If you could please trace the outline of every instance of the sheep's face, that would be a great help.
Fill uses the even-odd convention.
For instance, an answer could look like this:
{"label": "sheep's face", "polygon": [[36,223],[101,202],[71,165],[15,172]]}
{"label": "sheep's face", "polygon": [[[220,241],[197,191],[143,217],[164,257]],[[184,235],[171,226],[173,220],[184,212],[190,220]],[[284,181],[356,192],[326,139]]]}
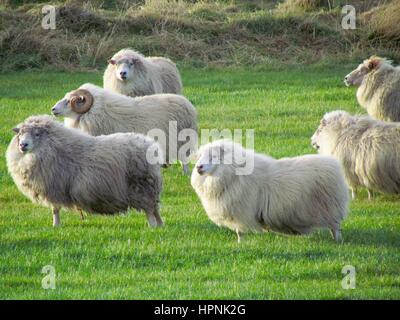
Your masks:
{"label": "sheep's face", "polygon": [[56,117],[61,116],[72,118],[76,118],[81,114],[85,113],[89,111],[93,104],[93,97],[90,92],[84,89],[78,89],[66,94],[65,97],[56,103],[51,110],[51,111]]}
{"label": "sheep's face", "polygon": [[13,129],[17,134],[18,146],[19,152],[26,153],[34,151],[36,149],[40,148],[40,146],[46,143],[48,137],[46,129],[42,127],[22,126]]}
{"label": "sheep's face", "polygon": [[352,72],[345,76],[344,81],[345,85],[348,86],[359,86],[361,85],[364,78],[370,71],[370,69],[363,63],[358,66],[357,69],[353,70]]}
{"label": "sheep's face", "polygon": [[325,125],[323,121],[325,120],[323,118],[319,126],[311,138],[311,143],[312,147],[318,150],[320,149],[321,141],[321,135],[323,131]]}
{"label": "sheep's face", "polygon": [[240,146],[230,142],[220,144],[219,141],[217,141],[200,149],[198,153],[198,159],[195,166],[195,169],[199,175],[205,175],[222,176],[229,172],[239,175],[244,175],[251,174],[254,168],[254,160],[253,153],[248,153]]}
{"label": "sheep's face", "polygon": [[362,64],[361,64],[353,71],[347,75],[345,76],[344,81],[345,85],[348,86],[360,86],[362,83],[365,76],[370,72],[374,70],[376,70],[382,67],[382,66],[385,62],[389,64],[392,62],[377,56],[372,56],[371,58],[364,60]]}
{"label": "sheep's face", "polygon": [[332,130],[331,123],[329,123],[326,119],[322,119],[320,124],[313,136],[311,138],[311,143],[313,147],[314,148],[321,154],[328,154],[328,155],[332,154],[333,146],[334,146],[333,142],[335,141],[334,131]]}
{"label": "sheep's face", "polygon": [[109,64],[113,65],[115,70],[115,77],[119,80],[123,82],[130,80],[133,76],[137,66],[138,62],[138,60],[134,58],[126,58],[117,60],[113,59],[109,60]]}
{"label": "sheep's face", "polygon": [[69,92],[64,98],[60,100],[55,104],[51,110],[54,116],[59,117],[59,116],[70,117],[76,115],[76,113],[72,110],[70,100],[71,100],[71,96]]}
{"label": "sheep's face", "polygon": [[210,148],[205,150],[200,154],[195,166],[195,169],[199,175],[211,175],[215,172],[217,168],[221,163],[222,154],[221,156],[222,150],[219,148]]}
{"label": "sheep's face", "polygon": [[319,126],[311,138],[311,144],[319,153],[324,154],[330,154],[334,144],[335,138],[340,132],[343,128],[343,124],[345,126],[350,123],[350,119],[349,115],[345,112],[339,111],[335,111],[325,115],[320,122]]}

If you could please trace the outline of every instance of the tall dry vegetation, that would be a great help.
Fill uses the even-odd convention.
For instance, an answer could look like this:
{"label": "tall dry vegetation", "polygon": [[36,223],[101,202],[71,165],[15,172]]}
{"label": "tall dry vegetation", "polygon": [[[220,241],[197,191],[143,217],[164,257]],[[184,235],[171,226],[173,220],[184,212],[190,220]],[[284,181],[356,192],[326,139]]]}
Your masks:
{"label": "tall dry vegetation", "polygon": [[280,4],[276,1],[241,1],[227,0],[218,2],[187,0],[166,1],[154,0],[118,0],[110,1],[92,0],[82,1],[72,0],[55,2],[57,9],[56,30],[43,30],[41,26],[41,1],[14,0],[0,0],[0,70],[9,70],[40,67],[71,68],[103,68],[108,57],[120,48],[133,47],[147,55],[165,55],[179,62],[199,66],[211,65],[216,66],[288,63],[314,63],[326,59],[356,57],[374,53],[383,53],[394,58],[399,57],[399,24],[397,20],[400,5],[400,1],[354,1],[360,13],[358,30],[345,32],[340,28],[341,5],[348,1],[334,0],[287,0]]}
{"label": "tall dry vegetation", "polygon": [[363,22],[365,26],[366,33],[364,36],[368,39],[370,39],[373,44],[382,44],[391,46],[395,49],[399,50],[400,44],[400,1],[395,1],[372,9],[362,15]]}

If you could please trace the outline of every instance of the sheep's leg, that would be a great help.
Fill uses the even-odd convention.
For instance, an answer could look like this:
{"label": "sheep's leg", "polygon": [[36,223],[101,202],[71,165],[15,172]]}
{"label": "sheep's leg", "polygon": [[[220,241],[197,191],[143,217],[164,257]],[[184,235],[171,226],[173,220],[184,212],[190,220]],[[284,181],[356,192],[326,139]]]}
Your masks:
{"label": "sheep's leg", "polygon": [[189,175],[190,173],[189,165],[187,164],[182,164],[182,168],[183,168],[184,175]]}
{"label": "sheep's leg", "polygon": [[339,229],[331,229],[331,233],[334,240],[339,243],[340,241],[341,243],[342,239],[341,230]]}
{"label": "sheep's leg", "polygon": [[369,189],[367,189],[368,193],[368,200],[372,200],[374,195],[373,191]]}
{"label": "sheep's leg", "polygon": [[53,227],[59,226],[60,224],[60,215],[59,217],[60,208],[58,207],[53,207],[52,211],[53,213]]}
{"label": "sheep's leg", "polygon": [[241,235],[239,229],[236,229],[237,240],[239,244],[241,241]]}
{"label": "sheep's leg", "polygon": [[159,212],[159,208],[157,207],[156,207],[153,212],[153,214],[156,220],[157,224],[157,226],[163,226],[164,223]]}
{"label": "sheep's leg", "polygon": [[85,218],[83,212],[80,208],[79,211],[79,212],[81,220],[82,222]]}
{"label": "sheep's leg", "polygon": [[356,188],[351,188],[352,201],[353,200],[355,200],[357,192]]}
{"label": "sheep's leg", "polygon": [[147,219],[150,226],[154,228],[155,227],[157,227],[158,223],[157,224],[157,220],[155,216],[152,212],[146,212]]}

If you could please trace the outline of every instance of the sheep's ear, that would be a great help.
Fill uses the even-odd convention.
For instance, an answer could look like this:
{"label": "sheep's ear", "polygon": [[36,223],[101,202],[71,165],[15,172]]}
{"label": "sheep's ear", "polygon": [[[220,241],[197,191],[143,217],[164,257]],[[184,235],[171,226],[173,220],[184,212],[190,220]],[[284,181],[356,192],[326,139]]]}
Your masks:
{"label": "sheep's ear", "polygon": [[11,130],[17,134],[19,133],[20,129],[19,127],[15,127]]}
{"label": "sheep's ear", "polygon": [[350,125],[353,125],[357,122],[356,121],[354,117],[350,117],[348,120],[348,121]]}
{"label": "sheep's ear", "polygon": [[375,69],[379,66],[380,62],[380,59],[376,58],[372,58],[372,60],[371,58],[368,64],[368,69],[371,70]]}
{"label": "sheep's ear", "polygon": [[116,60],[112,59],[109,59],[108,62],[108,64],[115,65],[116,64]]}
{"label": "sheep's ear", "polygon": [[130,60],[130,64],[131,62],[134,66],[138,67],[141,67],[142,64],[139,58],[131,58]]}

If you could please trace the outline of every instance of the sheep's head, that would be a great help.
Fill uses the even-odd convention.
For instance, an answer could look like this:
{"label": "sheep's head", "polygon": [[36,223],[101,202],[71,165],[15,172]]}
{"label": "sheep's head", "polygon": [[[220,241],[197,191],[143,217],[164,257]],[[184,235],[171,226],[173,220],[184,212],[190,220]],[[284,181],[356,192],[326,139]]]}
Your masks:
{"label": "sheep's head", "polygon": [[209,147],[207,148],[203,148],[199,150],[196,155],[197,159],[195,166],[196,172],[200,175],[212,175],[212,174],[222,162],[222,160],[224,153],[224,149],[219,147]]}
{"label": "sheep's head", "polygon": [[[194,169],[196,174],[207,176],[207,175],[220,176],[224,174],[225,170],[231,170],[245,167],[249,164],[253,165],[253,162],[254,158],[244,150],[241,146],[231,141],[225,140],[218,140],[204,146],[199,149],[197,153],[197,161]],[[251,170],[254,169],[252,165]]]}
{"label": "sheep's head", "polygon": [[17,134],[17,138],[18,148],[21,153],[26,153],[33,152],[41,146],[48,146],[48,136],[50,124],[52,120],[49,116],[35,116],[29,118],[23,123],[12,129]]}
{"label": "sheep's head", "polygon": [[74,115],[80,115],[88,112],[91,108],[93,104],[94,100],[93,96],[88,90],[82,89],[78,89],[68,93],[67,93],[63,99],[57,102],[51,110],[55,116],[66,116],[66,117]]}
{"label": "sheep's head", "polygon": [[344,129],[354,122],[353,118],[347,112],[338,110],[325,114],[321,120],[319,126],[311,138],[311,144],[319,153],[324,154],[331,154],[332,148],[334,144],[336,138],[340,133]]}
{"label": "sheep's head", "polygon": [[142,66],[141,61],[139,57],[131,56],[126,56],[124,57],[118,58],[113,58],[109,60],[108,61],[109,65],[113,66],[114,68],[115,76],[118,80],[123,82],[128,81],[133,77],[136,71],[140,71]]}
{"label": "sheep's head", "polygon": [[360,86],[362,83],[365,76],[372,71],[375,70],[379,69],[383,64],[387,63],[391,63],[385,59],[381,58],[377,56],[373,56],[368,59],[364,60],[357,68],[347,75],[345,76],[344,81],[345,85],[348,86]]}

